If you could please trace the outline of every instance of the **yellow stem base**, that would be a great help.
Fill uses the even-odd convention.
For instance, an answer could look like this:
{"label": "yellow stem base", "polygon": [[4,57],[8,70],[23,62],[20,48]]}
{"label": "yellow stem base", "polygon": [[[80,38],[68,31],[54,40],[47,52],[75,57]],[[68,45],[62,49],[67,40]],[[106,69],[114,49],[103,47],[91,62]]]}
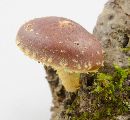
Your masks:
{"label": "yellow stem base", "polygon": [[57,71],[57,75],[58,73],[60,80],[61,78],[62,83],[66,90],[66,91],[71,92],[75,92],[78,88],[79,90],[80,84],[80,74],[78,73],[72,73],[66,72],[63,70],[59,70],[61,71]]}

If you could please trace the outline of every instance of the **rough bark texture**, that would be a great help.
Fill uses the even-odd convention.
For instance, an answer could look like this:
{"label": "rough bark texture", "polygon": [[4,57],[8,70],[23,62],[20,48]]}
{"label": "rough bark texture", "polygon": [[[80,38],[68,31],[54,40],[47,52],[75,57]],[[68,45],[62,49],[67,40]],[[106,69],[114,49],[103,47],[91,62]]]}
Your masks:
{"label": "rough bark texture", "polygon": [[[111,110],[110,111],[114,117],[110,117],[110,115],[109,114],[105,115],[104,113],[104,117],[99,118],[97,117],[94,118],[95,114],[95,110],[100,112],[104,112],[103,109],[107,107],[108,106],[105,102],[105,101],[97,103],[97,97],[101,94],[94,94],[91,92],[95,89],[93,87],[97,77],[97,74],[81,74],[81,88],[75,93],[69,93],[65,91],[57,75],[55,70],[54,70],[50,67],[45,67],[47,74],[47,79],[49,83],[52,92],[53,100],[53,107],[51,108],[52,112],[52,120],[94,120],[102,120],[106,119],[107,120],[114,119],[125,120],[129,120],[130,118],[130,111],[124,112],[114,112],[121,108],[119,108],[115,106],[112,106],[113,111]],[[100,40],[105,52],[104,54],[105,62],[105,67],[101,68],[99,72],[113,74],[114,69],[112,64],[116,64],[123,68],[128,68],[129,64],[130,50],[126,50],[130,48],[130,39],[129,41],[130,35],[130,0],[109,0],[107,4],[105,6],[103,11],[98,18],[96,26],[94,29],[94,33],[96,37]],[[129,103],[130,95],[130,91],[123,93],[124,98],[122,99],[126,99]],[[124,84],[124,87],[129,86],[130,86],[130,76],[128,76],[127,79],[127,84]],[[110,107],[108,110],[112,108]],[[121,96],[118,97],[122,97],[122,94]],[[107,106],[104,105],[106,104]]]}
{"label": "rough bark texture", "polygon": [[105,7],[103,11],[99,17],[97,21],[96,28],[95,26],[94,33],[99,40],[100,40],[105,51],[106,52],[105,57],[105,63],[107,63],[109,65],[114,65],[111,63],[115,63],[123,67],[127,67],[128,65],[128,57],[130,57],[130,51],[125,52],[120,49],[123,48],[130,47],[129,36],[130,38],[130,0],[110,0],[105,6]]}

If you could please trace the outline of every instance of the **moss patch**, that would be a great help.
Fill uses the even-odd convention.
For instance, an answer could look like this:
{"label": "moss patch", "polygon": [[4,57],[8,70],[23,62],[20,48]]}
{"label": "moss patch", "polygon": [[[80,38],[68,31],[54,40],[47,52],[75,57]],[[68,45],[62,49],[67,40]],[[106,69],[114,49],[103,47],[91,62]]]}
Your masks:
{"label": "moss patch", "polygon": [[112,74],[100,73],[97,74],[96,77],[92,75],[90,76],[95,79],[94,80],[92,86],[83,86],[81,89],[82,92],[80,92],[80,90],[75,94],[76,96],[74,101],[68,105],[67,105],[65,113],[65,118],[69,120],[114,120],[116,116],[126,114],[129,112],[130,112],[130,78],[129,80],[130,72],[130,68],[125,69],[118,67],[120,66],[115,65],[115,69],[113,73]]}

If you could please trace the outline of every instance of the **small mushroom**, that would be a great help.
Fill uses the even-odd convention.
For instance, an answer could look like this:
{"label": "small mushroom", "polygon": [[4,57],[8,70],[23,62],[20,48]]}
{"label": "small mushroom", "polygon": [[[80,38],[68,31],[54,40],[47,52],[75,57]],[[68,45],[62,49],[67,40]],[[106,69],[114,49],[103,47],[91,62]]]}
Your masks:
{"label": "small mushroom", "polygon": [[75,92],[80,86],[80,73],[97,72],[99,68],[103,65],[103,57],[102,48],[100,42],[91,34],[85,29],[81,26],[73,21],[65,18],[59,17],[44,17],[42,18],[37,18],[26,23],[22,26],[18,32],[16,42],[18,47],[28,56],[32,58],[45,65],[50,66],[56,70],[58,75],[61,80],[63,85],[68,92]]}

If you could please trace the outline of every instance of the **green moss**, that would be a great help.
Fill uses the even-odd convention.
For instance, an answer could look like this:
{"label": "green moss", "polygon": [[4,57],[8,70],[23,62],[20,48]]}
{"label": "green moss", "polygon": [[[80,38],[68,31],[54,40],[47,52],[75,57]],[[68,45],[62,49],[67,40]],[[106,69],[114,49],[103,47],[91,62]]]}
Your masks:
{"label": "green moss", "polygon": [[[71,119],[69,120],[106,120],[104,119],[110,120],[114,120],[115,118],[115,116],[122,115],[128,113],[130,110],[130,101],[128,97],[130,97],[129,93],[130,89],[130,86],[126,84],[128,75],[130,75],[130,68],[124,69],[116,65],[114,65],[115,67],[113,74],[99,73],[98,73],[96,78],[94,79],[94,83],[92,87],[90,88],[89,89],[89,93],[91,97],[91,104],[89,105],[87,106],[87,102],[85,99],[86,103],[86,106],[90,109],[86,109],[82,110],[85,112],[80,112],[81,108],[82,109],[80,106],[81,105],[80,101],[83,101],[83,98],[80,96],[85,96],[87,99],[88,95],[87,93],[83,95],[77,94],[77,96],[75,100],[73,101],[71,105],[69,105],[66,111],[66,115],[68,116],[69,115]],[[88,89],[87,87],[86,90]]]}
{"label": "green moss", "polygon": [[76,98],[72,103],[71,105],[68,105],[68,107],[66,111],[66,114],[72,114],[77,107],[78,107],[79,103],[79,101],[80,97],[76,97]]}
{"label": "green moss", "polygon": [[128,59],[128,65],[130,68],[130,56]]}
{"label": "green moss", "polygon": [[128,48],[122,48],[121,50],[125,52],[126,52],[130,51],[130,47],[126,47]]}
{"label": "green moss", "polygon": [[129,110],[129,106],[130,104],[128,100],[128,92],[130,88],[130,86],[128,86],[125,84],[127,79],[127,77],[130,73],[130,69],[123,69],[116,65],[115,66],[115,70],[113,74],[111,75],[106,74],[102,73],[98,73],[97,78],[94,85],[95,87],[93,91],[93,92],[97,97],[97,104],[99,104],[103,107],[98,107],[100,108],[100,112],[98,116],[102,118],[104,117],[113,118],[113,116],[120,115],[128,112]]}

